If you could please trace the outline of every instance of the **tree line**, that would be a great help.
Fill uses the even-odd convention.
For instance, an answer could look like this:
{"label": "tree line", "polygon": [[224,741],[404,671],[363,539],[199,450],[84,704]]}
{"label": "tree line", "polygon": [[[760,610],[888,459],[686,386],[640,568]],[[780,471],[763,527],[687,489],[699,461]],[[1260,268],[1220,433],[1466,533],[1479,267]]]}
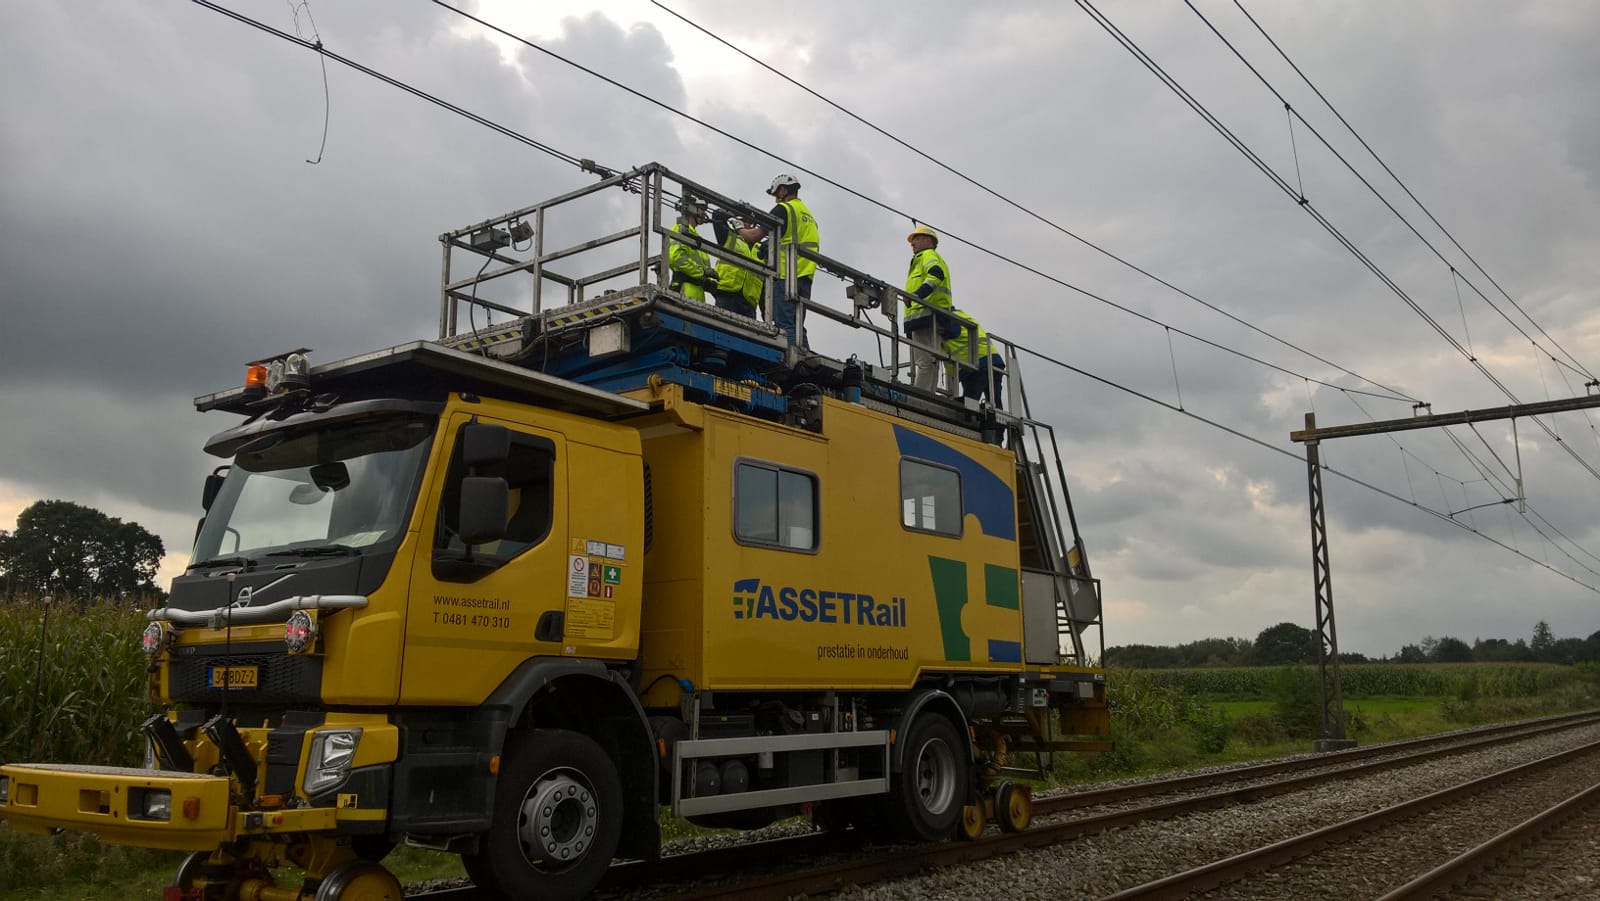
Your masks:
{"label": "tree line", "polygon": [[153,582],[165,551],[161,539],[133,521],[125,522],[93,508],[62,500],[39,500],[19,513],[15,531],[0,530],[0,582],[8,598],[51,595],[85,602],[92,598],[118,598],[134,595],[162,593]]}
{"label": "tree line", "polygon": [[[1208,638],[1175,646],[1135,644],[1108,648],[1105,653],[1105,665],[1136,669],[1260,666],[1277,666],[1312,663],[1317,659],[1315,633],[1310,629],[1286,621],[1262,630],[1253,641],[1245,638]],[[1529,639],[1478,638],[1471,644],[1451,636],[1425,637],[1416,643],[1403,645],[1393,656],[1370,657],[1357,653],[1341,652],[1338,658],[1345,663],[1378,662],[1420,663],[1437,662],[1537,662],[1561,664],[1600,661],[1600,630],[1584,638],[1556,638],[1547,622],[1537,622]]]}

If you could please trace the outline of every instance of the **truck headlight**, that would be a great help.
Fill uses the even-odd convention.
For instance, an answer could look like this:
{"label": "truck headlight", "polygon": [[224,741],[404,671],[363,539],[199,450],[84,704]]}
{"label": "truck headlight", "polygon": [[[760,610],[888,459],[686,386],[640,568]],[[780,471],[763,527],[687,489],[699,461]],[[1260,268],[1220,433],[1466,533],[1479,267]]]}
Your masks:
{"label": "truck headlight", "polygon": [[171,794],[169,790],[146,789],[131,798],[132,815],[140,819],[156,821],[171,821]]}
{"label": "truck headlight", "polygon": [[316,733],[313,739],[303,784],[304,793],[309,796],[319,793],[340,783],[348,776],[360,738],[362,730],[357,728],[328,730]]}

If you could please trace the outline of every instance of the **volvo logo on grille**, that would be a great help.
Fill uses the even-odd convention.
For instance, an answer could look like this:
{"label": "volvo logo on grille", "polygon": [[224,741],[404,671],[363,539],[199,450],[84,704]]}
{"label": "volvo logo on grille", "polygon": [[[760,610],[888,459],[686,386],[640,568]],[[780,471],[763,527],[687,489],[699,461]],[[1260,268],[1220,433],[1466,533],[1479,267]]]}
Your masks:
{"label": "volvo logo on grille", "polygon": [[256,594],[267,591],[293,577],[294,573],[286,574],[266,585],[258,588],[247,586],[239,589],[236,599],[232,606],[238,608],[250,607]]}

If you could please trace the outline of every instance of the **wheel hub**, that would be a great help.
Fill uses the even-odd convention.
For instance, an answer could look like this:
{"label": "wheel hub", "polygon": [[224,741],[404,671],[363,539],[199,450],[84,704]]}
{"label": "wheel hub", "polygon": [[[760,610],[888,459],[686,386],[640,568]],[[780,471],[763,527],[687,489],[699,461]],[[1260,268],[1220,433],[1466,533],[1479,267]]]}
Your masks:
{"label": "wheel hub", "polygon": [[582,858],[593,842],[598,826],[598,808],[591,788],[568,771],[549,772],[535,782],[522,804],[518,827],[519,841],[524,855],[534,865],[566,865]]}
{"label": "wheel hub", "polygon": [[928,742],[919,749],[915,766],[916,787],[923,809],[932,813],[940,813],[948,809],[954,800],[956,791],[954,775],[957,768],[953,750],[945,742],[935,739]]}

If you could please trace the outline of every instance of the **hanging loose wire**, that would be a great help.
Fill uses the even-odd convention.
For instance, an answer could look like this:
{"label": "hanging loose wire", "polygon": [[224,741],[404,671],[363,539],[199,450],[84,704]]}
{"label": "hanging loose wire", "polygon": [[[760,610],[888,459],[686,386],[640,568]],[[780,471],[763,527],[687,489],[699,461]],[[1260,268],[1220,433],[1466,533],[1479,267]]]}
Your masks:
{"label": "hanging loose wire", "polygon": [[[312,33],[311,46],[319,51],[322,49],[322,41],[309,6],[309,0],[286,0],[289,4],[296,35],[305,41],[300,25],[299,18],[300,9],[304,10]],[[315,159],[306,159],[307,163],[314,165],[321,163],[325,149],[328,135],[331,112],[331,103],[325,56],[319,52],[318,56],[323,81],[325,106],[322,139]]]}

